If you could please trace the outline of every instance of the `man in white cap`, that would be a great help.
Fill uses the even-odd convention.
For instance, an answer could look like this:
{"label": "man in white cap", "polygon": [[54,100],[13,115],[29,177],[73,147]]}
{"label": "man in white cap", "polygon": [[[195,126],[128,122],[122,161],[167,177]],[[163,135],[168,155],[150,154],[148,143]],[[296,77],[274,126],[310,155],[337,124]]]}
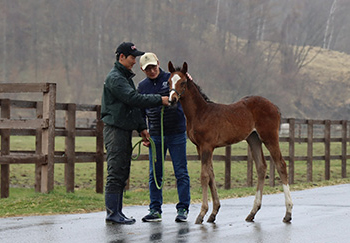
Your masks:
{"label": "man in white cap", "polygon": [[[163,123],[164,127],[164,155],[166,155],[166,151],[169,150],[173,165],[176,180],[179,202],[176,206],[177,211],[176,222],[186,222],[190,203],[190,180],[187,169],[186,148],[186,123],[184,114],[180,102],[174,107],[165,107]],[[156,154],[157,162],[153,169],[152,159],[152,150],[149,151],[150,168],[149,177],[150,202],[149,209],[149,214],[142,218],[142,222],[160,222],[162,219],[162,202],[163,204],[162,190],[156,187],[155,178],[159,186],[161,185],[163,176],[161,145],[161,106],[143,109],[144,118],[148,120],[148,126],[149,132],[156,145]],[[160,69],[160,64],[158,58],[154,53],[148,52],[140,57],[140,67],[147,77],[139,83],[138,90],[139,94],[159,94],[163,96],[169,96],[169,91],[168,80],[171,74]],[[149,147],[149,141],[145,141],[144,145]],[[154,169],[156,173],[156,178],[152,175]]]}

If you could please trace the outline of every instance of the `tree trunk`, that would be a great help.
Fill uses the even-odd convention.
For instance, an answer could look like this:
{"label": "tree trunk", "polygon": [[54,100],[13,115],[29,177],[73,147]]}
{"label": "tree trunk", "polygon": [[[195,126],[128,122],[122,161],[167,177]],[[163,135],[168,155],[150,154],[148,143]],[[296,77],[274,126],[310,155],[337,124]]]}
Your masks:
{"label": "tree trunk", "polygon": [[4,9],[3,26],[3,70],[2,74],[3,78],[3,82],[7,82],[7,62],[6,63],[7,59],[7,0],[5,0],[4,6],[5,5]]}
{"label": "tree trunk", "polygon": [[336,6],[337,0],[333,0],[333,1],[329,14],[326,25],[326,27],[323,42],[323,48],[328,49],[330,48],[330,46],[332,39],[334,27],[334,14],[336,10]]}

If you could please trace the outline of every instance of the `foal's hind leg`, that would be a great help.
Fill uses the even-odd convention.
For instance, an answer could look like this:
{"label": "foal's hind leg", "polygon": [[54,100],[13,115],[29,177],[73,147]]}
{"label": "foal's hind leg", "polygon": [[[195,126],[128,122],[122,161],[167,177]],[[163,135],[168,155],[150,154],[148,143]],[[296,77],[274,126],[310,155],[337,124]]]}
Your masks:
{"label": "foal's hind leg", "polygon": [[281,180],[283,184],[283,188],[285,197],[286,213],[283,222],[290,222],[292,218],[292,211],[293,205],[290,193],[289,185],[288,184],[288,180],[287,167],[280,150],[278,142],[273,143],[265,144],[267,148],[270,152],[270,154],[275,164],[277,170],[280,176]]}
{"label": "foal's hind leg", "polygon": [[258,211],[261,207],[262,201],[263,190],[266,173],[267,166],[264,157],[262,149],[262,143],[256,132],[253,132],[247,139],[247,141],[251,149],[253,158],[255,162],[258,178],[257,190],[256,193],[253,207],[250,213],[246,218],[246,221],[251,222],[253,222],[255,216]]}

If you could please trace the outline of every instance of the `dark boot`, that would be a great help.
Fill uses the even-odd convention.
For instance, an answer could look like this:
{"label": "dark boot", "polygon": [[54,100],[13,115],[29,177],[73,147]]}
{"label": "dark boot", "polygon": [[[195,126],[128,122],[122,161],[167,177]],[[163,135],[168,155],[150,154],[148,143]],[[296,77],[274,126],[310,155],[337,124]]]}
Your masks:
{"label": "dark boot", "polygon": [[105,197],[105,202],[107,214],[106,219],[106,223],[119,224],[133,224],[137,221],[134,219],[130,219],[125,216],[122,212],[122,203],[123,195],[122,193],[114,194],[107,194],[106,192]]}
{"label": "dark boot", "polygon": [[123,206],[123,193],[117,194],[119,195],[119,199],[118,203],[119,201],[119,206],[121,210],[120,209],[120,213],[124,218],[129,219],[123,214],[122,210]]}

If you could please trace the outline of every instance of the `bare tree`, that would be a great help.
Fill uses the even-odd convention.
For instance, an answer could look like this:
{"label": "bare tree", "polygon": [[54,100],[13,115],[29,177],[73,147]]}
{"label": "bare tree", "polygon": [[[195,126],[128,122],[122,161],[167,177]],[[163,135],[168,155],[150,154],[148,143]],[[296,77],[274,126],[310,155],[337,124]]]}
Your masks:
{"label": "bare tree", "polygon": [[344,52],[350,53],[350,48],[348,44],[344,42],[346,40],[350,38],[349,31],[349,27],[350,15],[348,14],[350,10],[350,1],[346,0],[338,0],[332,2],[332,4],[329,8],[326,25],[324,29],[324,34],[323,38],[322,47],[326,49],[333,50],[346,51]]}
{"label": "bare tree", "polygon": [[7,77],[7,10],[8,12],[7,5],[7,0],[3,0],[5,1],[1,4],[4,6],[0,7],[3,9],[3,18],[2,22],[3,24],[2,28],[3,38],[3,44],[2,42],[3,49],[2,68],[3,66],[2,75],[3,82],[8,82]]}
{"label": "bare tree", "polygon": [[217,0],[216,12],[215,21],[215,26],[217,29],[219,17],[220,11],[220,1],[222,0]]}
{"label": "bare tree", "polygon": [[319,52],[310,57],[310,51],[320,44],[320,39],[323,32],[323,23],[316,24],[318,19],[319,15],[312,11],[313,6],[310,5],[300,10],[294,7],[284,20],[281,29],[280,49],[281,51],[281,73],[284,75],[294,75],[298,73],[300,69],[304,67],[314,60]]}
{"label": "bare tree", "polygon": [[328,49],[330,48],[330,46],[334,32],[334,22],[335,12],[337,8],[337,0],[333,0],[333,2],[330,9],[329,14],[327,21],[326,27],[324,35],[323,44],[323,48]]}

